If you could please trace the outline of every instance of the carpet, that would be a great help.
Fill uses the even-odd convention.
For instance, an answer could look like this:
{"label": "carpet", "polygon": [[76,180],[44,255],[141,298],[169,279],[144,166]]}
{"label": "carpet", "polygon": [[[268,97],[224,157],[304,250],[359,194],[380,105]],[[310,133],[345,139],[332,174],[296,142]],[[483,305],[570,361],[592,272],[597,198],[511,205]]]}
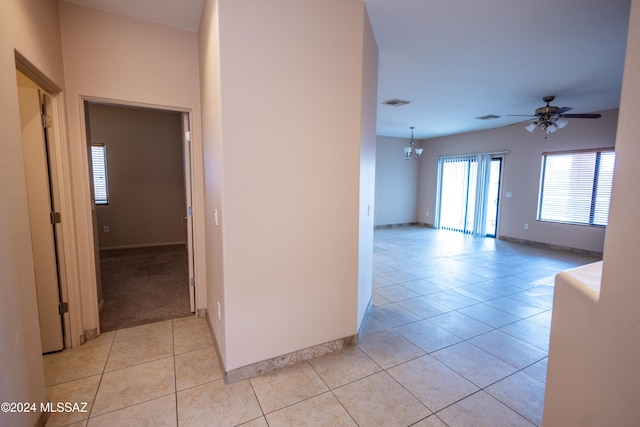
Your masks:
{"label": "carpet", "polygon": [[100,251],[100,260],[103,298],[104,302],[100,315],[100,330],[103,332],[155,322],[183,317],[191,315],[189,299],[188,270],[188,259],[185,245],[164,246],[126,249],[104,250]]}

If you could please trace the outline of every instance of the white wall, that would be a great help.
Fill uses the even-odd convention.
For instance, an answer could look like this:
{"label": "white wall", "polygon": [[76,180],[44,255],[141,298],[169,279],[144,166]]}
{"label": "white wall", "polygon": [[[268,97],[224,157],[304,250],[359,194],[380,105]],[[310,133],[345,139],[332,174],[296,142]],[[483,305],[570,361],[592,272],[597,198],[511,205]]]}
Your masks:
{"label": "white wall", "polygon": [[378,81],[378,49],[370,22],[366,12],[362,15],[363,25],[363,45],[361,102],[362,106],[361,121],[360,176],[359,240],[358,253],[359,260],[358,271],[358,293],[357,330],[360,331],[367,310],[370,305],[373,293],[372,285],[373,279],[373,240],[375,200],[376,152],[377,89]]}
{"label": "white wall", "polygon": [[[420,162],[414,159],[406,160],[403,148],[409,145],[409,139],[378,136],[376,145],[375,210],[375,226],[416,223],[418,219],[418,187]],[[420,147],[419,141],[416,146]]]}
{"label": "white wall", "polygon": [[[0,250],[0,344],[0,364],[2,371],[0,378],[0,402],[44,402],[46,398],[32,258],[23,160],[14,50],[18,51],[45,77],[60,88],[64,87],[61,51],[57,1],[53,0],[5,0],[0,3],[0,100],[0,128],[3,132],[0,147]],[[0,425],[15,426],[34,426],[40,413],[15,414],[0,412]]]}
{"label": "white wall", "polygon": [[[436,161],[438,156],[490,152],[508,150],[503,165],[499,227],[499,237],[507,237],[545,243],[598,252],[603,252],[605,229],[600,227],[591,227],[536,221],[542,152],[546,152],[578,149],[611,147],[615,145],[618,110],[605,110],[600,119],[572,119],[568,126],[544,139],[544,134],[538,131],[529,134],[521,125],[503,127],[490,130],[455,135],[423,141],[424,152],[421,159],[418,204],[418,217],[420,222],[433,223],[433,214],[435,206],[436,171]],[[505,198],[505,192],[512,192],[512,198]],[[524,223],[528,224],[528,229],[524,229]],[[428,210],[431,216],[425,215]]]}
{"label": "white wall", "polygon": [[81,257],[78,267],[83,298],[83,326],[85,330],[97,327],[98,318],[94,292],[95,275],[92,231],[86,145],[82,101],[86,98],[190,112],[192,120],[192,136],[193,164],[196,282],[196,308],[204,308],[206,304],[206,287],[204,281],[204,207],[199,204],[203,197],[202,147],[200,126],[199,67],[197,37],[196,33],[68,3],[60,2],[60,17],[64,60],[68,117],[69,151],[72,173],[77,243]]}
{"label": "white wall", "polygon": [[[207,170],[207,226],[212,230],[206,245],[214,266],[222,266],[221,273],[209,274],[209,309],[227,371],[310,346],[356,334],[357,330],[359,263],[361,201],[361,177],[373,180],[370,172],[361,173],[361,158],[372,164],[371,147],[361,149],[365,124],[370,128],[375,120],[367,117],[376,107],[363,108],[363,78],[365,6],[358,0],[333,0],[309,3],[292,0],[223,0],[206,2],[200,36],[205,155]],[[220,224],[216,228],[211,212],[218,209]],[[218,301],[222,310],[222,321],[215,317]]]}
{"label": "white wall", "polygon": [[223,229],[216,224],[216,211],[222,214],[222,164],[223,160],[222,145],[222,122],[220,97],[221,92],[220,69],[220,50],[218,12],[218,1],[210,0],[204,3],[198,35],[200,62],[200,72],[203,152],[205,186],[205,209],[208,214],[204,219],[207,231],[205,239],[207,254],[206,282],[207,286],[207,307],[211,308],[210,317],[216,341],[222,357],[226,358],[226,316],[221,316],[216,322],[218,301],[221,305],[225,302],[224,276]]}
{"label": "white wall", "polygon": [[[640,173],[636,160],[640,154],[640,124],[638,117],[640,110],[640,1],[632,0],[616,146],[617,157],[608,227],[605,241],[599,301],[586,300],[584,295],[569,288],[555,290],[570,297],[565,307],[556,305],[561,300],[555,299],[545,401],[544,426],[634,426],[640,424],[640,408],[637,403],[640,389],[640,371],[637,366],[640,356],[640,270],[637,247],[640,236],[638,217],[640,210],[640,194],[637,189]],[[562,340],[554,341],[555,334],[567,325],[571,326]],[[560,309],[568,311],[572,316],[566,316]],[[556,312],[561,322],[556,325]]]}

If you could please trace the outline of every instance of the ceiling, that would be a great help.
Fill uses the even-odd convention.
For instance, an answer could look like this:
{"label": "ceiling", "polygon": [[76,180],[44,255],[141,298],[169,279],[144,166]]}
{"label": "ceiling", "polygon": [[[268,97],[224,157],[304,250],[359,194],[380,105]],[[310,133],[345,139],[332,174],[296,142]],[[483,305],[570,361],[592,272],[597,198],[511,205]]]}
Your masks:
{"label": "ceiling", "polygon": [[[421,139],[504,126],[521,121],[527,117],[504,117],[509,114],[520,115],[530,114],[543,105],[542,96],[555,95],[554,106],[575,108],[571,113],[586,113],[619,107],[630,0],[363,0],[366,5],[379,49],[379,74],[377,135],[409,138],[411,125],[415,127],[415,138]],[[197,32],[203,0],[66,0],[77,3]],[[408,105],[397,107],[382,105],[383,101],[394,98],[411,101]],[[498,119],[480,120],[475,117],[498,115]]]}

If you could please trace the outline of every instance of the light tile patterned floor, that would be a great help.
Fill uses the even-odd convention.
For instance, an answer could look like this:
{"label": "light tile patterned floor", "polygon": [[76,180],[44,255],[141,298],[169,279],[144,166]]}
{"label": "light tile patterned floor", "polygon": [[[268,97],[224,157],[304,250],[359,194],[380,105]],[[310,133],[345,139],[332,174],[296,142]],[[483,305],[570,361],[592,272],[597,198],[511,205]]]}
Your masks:
{"label": "light tile patterned floor", "polygon": [[373,305],[360,345],[256,378],[229,385],[224,385],[209,331],[204,319],[185,318],[105,333],[83,347],[44,357],[49,399],[54,402],[88,402],[89,413],[54,413],[46,426],[237,426],[253,427],[300,426],[526,426],[541,425],[553,291],[553,276],[559,271],[592,262],[596,258],[455,233],[416,227],[375,230]]}

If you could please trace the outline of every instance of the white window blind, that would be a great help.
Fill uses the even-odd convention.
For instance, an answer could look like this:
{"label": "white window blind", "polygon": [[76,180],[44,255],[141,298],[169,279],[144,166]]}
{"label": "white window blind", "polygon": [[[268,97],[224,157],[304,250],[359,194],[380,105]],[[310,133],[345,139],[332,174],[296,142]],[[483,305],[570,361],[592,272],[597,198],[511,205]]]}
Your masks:
{"label": "white window blind", "polygon": [[91,144],[91,154],[93,177],[94,199],[96,205],[104,205],[108,204],[108,185],[106,159],[106,149],[104,144]]}
{"label": "white window blind", "polygon": [[439,157],[437,161],[437,186],[435,227],[479,235],[486,235],[487,200],[488,196],[491,161],[491,154],[474,154],[471,155]]}
{"label": "white window blind", "polygon": [[602,226],[607,225],[608,215],[615,162],[615,152],[610,148],[600,150],[548,153],[544,153],[542,157],[542,167],[538,213],[538,220]]}

